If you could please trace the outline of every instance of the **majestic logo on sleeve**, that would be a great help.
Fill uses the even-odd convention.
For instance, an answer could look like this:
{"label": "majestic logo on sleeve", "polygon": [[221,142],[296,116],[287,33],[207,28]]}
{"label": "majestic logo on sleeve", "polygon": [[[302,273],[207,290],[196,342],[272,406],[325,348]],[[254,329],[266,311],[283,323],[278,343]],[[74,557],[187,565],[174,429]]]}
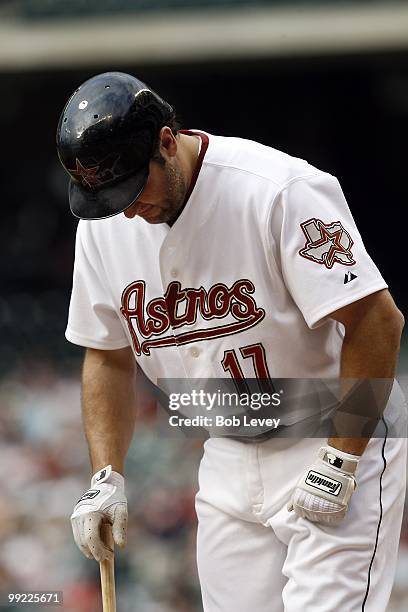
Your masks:
{"label": "majestic logo on sleeve", "polygon": [[[155,298],[145,303],[146,286],[144,281],[134,281],[123,290],[121,312],[126,320],[132,339],[136,354],[150,355],[151,348],[179,345],[226,336],[251,328],[260,322],[265,317],[265,310],[258,307],[252,295],[255,290],[253,283],[246,279],[239,279],[230,288],[221,283],[212,286],[208,291],[204,288],[182,288],[180,282],[174,281],[170,283],[164,296]],[[208,327],[184,331],[185,327],[195,325],[200,319],[204,321],[221,320],[229,316],[229,321]],[[180,329],[180,333],[175,332]]]}
{"label": "majestic logo on sleeve", "polygon": [[306,241],[305,246],[298,252],[301,256],[317,263],[325,265],[328,270],[332,268],[335,262],[348,266],[355,264],[351,250],[353,243],[352,238],[339,221],[334,222],[330,224],[325,224],[319,219],[311,218],[300,225],[306,237]]}

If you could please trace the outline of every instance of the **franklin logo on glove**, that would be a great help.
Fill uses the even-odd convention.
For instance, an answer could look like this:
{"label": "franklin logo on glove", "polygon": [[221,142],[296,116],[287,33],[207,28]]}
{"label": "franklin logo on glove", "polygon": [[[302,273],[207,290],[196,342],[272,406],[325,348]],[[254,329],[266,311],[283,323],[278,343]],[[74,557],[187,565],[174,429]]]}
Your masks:
{"label": "franklin logo on glove", "polygon": [[323,475],[313,471],[309,471],[305,481],[307,485],[308,484],[322,490],[330,493],[337,496],[341,490],[342,484],[339,482],[328,478],[323,476]]}
{"label": "franklin logo on glove", "polygon": [[92,490],[92,489],[88,491],[78,500],[78,503],[85,500],[95,498],[100,492],[100,490]]}

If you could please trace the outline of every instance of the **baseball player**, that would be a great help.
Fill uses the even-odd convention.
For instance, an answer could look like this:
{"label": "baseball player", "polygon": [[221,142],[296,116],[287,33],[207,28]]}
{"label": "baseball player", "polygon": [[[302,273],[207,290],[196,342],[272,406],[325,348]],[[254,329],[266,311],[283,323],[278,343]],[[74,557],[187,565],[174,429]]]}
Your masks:
{"label": "baseball player", "polygon": [[[102,521],[112,522],[115,544],[125,546],[127,513],[124,479],[125,459],[134,428],[134,376],[136,364],[154,384],[160,379],[249,378],[393,379],[404,321],[381,275],[367,253],[337,179],[302,160],[249,140],[216,136],[197,130],[179,130],[173,108],[136,77],[116,72],[97,75],[80,86],[69,99],[61,115],[57,135],[58,156],[70,176],[69,199],[72,212],[78,218],[73,285],[66,339],[87,348],[83,369],[83,414],[93,473],[91,487],[77,503],[71,518],[75,541],[87,558],[100,560],[112,554],[102,544],[98,530]],[[403,402],[396,382],[373,437],[302,437],[294,440],[271,432],[239,439],[233,436],[211,437],[205,442],[196,505],[199,522],[197,556],[205,612],[329,612],[385,611],[395,570],[405,488],[406,439],[389,436],[398,406]],[[282,428],[289,428],[310,418],[310,408],[282,419]]]}

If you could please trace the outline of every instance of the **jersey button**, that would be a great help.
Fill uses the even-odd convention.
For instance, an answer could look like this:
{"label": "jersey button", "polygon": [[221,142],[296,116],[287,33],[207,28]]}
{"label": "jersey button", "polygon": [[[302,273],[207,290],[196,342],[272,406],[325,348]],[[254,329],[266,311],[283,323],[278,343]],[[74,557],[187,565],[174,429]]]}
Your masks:
{"label": "jersey button", "polygon": [[172,268],[170,271],[171,276],[174,278],[176,278],[178,275],[178,269],[176,268]]}
{"label": "jersey button", "polygon": [[197,358],[199,356],[200,352],[200,350],[196,347],[192,347],[190,351],[191,356],[195,358]]}

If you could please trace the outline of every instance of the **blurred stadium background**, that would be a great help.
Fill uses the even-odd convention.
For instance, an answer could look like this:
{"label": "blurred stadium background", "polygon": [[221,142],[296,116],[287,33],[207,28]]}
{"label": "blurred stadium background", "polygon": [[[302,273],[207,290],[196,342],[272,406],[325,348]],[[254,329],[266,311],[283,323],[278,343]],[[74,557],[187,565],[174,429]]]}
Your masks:
{"label": "blurred stadium background", "polygon": [[[177,107],[184,127],[196,127],[215,133],[251,138],[296,155],[338,176],[369,250],[384,275],[401,310],[407,315],[406,273],[408,90],[408,6],[406,1],[222,0],[4,0],[0,1],[0,170],[1,178],[0,271],[0,463],[2,470],[0,493],[0,612],[9,611],[5,593],[33,589],[64,591],[64,611],[95,612],[100,608],[97,564],[85,560],[73,545],[68,518],[74,501],[88,484],[89,469],[80,416],[79,375],[82,351],[63,340],[70,289],[76,223],[68,211],[67,180],[56,158],[54,144],[55,125],[66,99],[79,83],[99,71],[114,70],[133,71]],[[201,610],[195,563],[195,520],[193,508],[200,443],[159,438],[151,413],[141,411],[128,465],[131,546],[117,557],[118,612],[195,612]],[[398,569],[389,612],[408,610],[408,515],[404,518]],[[408,350],[404,339],[398,376],[405,387],[408,374]]]}

